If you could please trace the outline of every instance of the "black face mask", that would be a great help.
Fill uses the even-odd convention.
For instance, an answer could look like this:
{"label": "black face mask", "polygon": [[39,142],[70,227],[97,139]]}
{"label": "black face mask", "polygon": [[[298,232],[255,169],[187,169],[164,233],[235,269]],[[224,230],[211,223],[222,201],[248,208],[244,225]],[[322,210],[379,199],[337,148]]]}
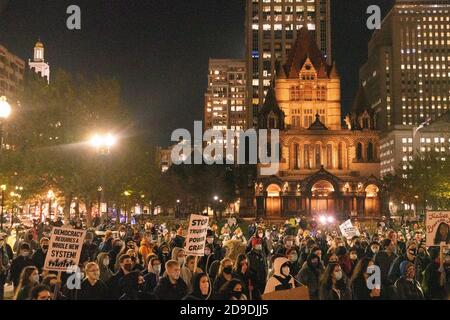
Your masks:
{"label": "black face mask", "polygon": [[236,298],[236,299],[240,299],[242,295],[242,292],[238,291],[233,291],[232,294],[232,296]]}
{"label": "black face mask", "polygon": [[132,270],[132,264],[125,264],[124,267],[125,270],[129,272]]}
{"label": "black face mask", "polygon": [[47,245],[43,245],[42,248],[44,250],[48,250],[49,246]]}
{"label": "black face mask", "polygon": [[228,266],[223,269],[223,270],[225,274],[231,274],[232,270],[232,267],[230,266]]}

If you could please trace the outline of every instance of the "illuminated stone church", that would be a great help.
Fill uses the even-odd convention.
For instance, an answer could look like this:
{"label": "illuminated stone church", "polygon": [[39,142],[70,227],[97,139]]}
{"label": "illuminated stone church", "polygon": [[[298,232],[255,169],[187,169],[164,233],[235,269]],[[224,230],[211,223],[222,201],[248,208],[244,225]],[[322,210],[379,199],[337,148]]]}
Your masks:
{"label": "illuminated stone church", "polygon": [[381,187],[379,179],[380,166],[379,155],[379,136],[375,119],[365,98],[364,89],[360,88],[351,110],[345,119],[341,116],[340,79],[335,64],[329,65],[318,48],[315,40],[306,28],[302,28],[299,32],[297,39],[287,63],[277,67],[276,75],[266,95],[265,102],[259,113],[258,125],[259,129],[280,129],[280,166],[278,174],[271,176],[261,176],[258,169],[254,202],[257,216],[278,218],[296,215],[312,216],[322,214],[329,214],[339,218],[356,217],[363,219],[381,217],[380,193]]}

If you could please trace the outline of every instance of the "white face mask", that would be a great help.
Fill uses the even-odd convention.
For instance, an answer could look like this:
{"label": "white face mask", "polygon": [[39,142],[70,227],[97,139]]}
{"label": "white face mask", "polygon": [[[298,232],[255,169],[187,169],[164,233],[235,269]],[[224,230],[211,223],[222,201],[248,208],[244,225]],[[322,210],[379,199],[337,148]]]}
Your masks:
{"label": "white face mask", "polygon": [[39,274],[35,274],[34,276],[33,274],[31,278],[34,283],[38,283],[39,281]]}
{"label": "white face mask", "polygon": [[205,248],[204,254],[207,256],[209,256],[211,253],[212,252],[208,249],[207,251]]}
{"label": "white face mask", "polygon": [[155,266],[153,266],[153,269],[154,273],[159,274],[160,274],[161,270],[161,266],[159,265]]}
{"label": "white face mask", "polygon": [[343,276],[342,270],[339,271],[335,272],[334,271],[335,278],[337,281],[341,280]]}
{"label": "white face mask", "polygon": [[257,250],[262,250],[262,245],[255,245],[254,249],[255,248]]}
{"label": "white face mask", "polygon": [[104,259],[103,262],[104,267],[105,266],[109,266],[110,261],[108,260],[110,259]]}
{"label": "white face mask", "polygon": [[281,271],[282,275],[287,276],[288,276],[290,272],[290,268],[287,266],[286,266],[282,268]]}
{"label": "white face mask", "polygon": [[178,261],[180,265],[183,265],[185,262],[185,258],[184,257],[180,257],[179,259],[178,257]]}

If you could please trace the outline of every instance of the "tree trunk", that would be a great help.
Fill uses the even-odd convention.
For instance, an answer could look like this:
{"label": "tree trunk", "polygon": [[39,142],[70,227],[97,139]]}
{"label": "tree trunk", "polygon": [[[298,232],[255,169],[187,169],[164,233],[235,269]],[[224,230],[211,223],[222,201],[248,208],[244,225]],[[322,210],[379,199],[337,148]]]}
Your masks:
{"label": "tree trunk", "polygon": [[79,205],[79,201],[77,198],[75,206],[75,215],[76,219],[79,219],[80,217]]}
{"label": "tree trunk", "polygon": [[127,213],[127,221],[126,221],[129,225],[131,222],[131,216],[132,218],[131,212],[131,208],[127,208],[126,215]]}
{"label": "tree trunk", "polygon": [[64,218],[63,216],[65,226],[68,226],[70,222],[70,208],[72,201],[73,197],[73,193],[70,193],[69,196],[66,196],[64,202],[65,200],[63,212]]}
{"label": "tree trunk", "polygon": [[90,201],[88,201],[88,205],[86,209],[87,228],[90,228],[92,225],[92,211],[93,203]]}

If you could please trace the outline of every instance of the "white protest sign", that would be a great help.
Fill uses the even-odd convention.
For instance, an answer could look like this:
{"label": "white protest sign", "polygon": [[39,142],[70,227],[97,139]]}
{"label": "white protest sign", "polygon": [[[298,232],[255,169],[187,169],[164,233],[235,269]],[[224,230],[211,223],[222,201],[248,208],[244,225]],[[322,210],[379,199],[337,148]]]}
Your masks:
{"label": "white protest sign", "polygon": [[54,227],[50,237],[49,247],[44,264],[44,269],[51,271],[61,271],[66,272],[68,268],[79,264],[83,242],[87,231],[72,229]]}
{"label": "white protest sign", "polygon": [[204,256],[204,250],[205,244],[208,228],[209,217],[205,216],[192,214],[190,218],[188,230],[186,238],[185,251],[186,255],[199,256]]}
{"label": "white protest sign", "polygon": [[346,221],[339,226],[341,233],[348,239],[350,239],[355,236],[359,236],[360,234],[358,229],[352,225],[352,223],[350,219]]}
{"label": "white protest sign", "polygon": [[426,215],[426,247],[435,246],[439,246],[443,242],[448,245],[450,245],[450,211],[439,211],[441,212],[433,211],[429,211]]}

